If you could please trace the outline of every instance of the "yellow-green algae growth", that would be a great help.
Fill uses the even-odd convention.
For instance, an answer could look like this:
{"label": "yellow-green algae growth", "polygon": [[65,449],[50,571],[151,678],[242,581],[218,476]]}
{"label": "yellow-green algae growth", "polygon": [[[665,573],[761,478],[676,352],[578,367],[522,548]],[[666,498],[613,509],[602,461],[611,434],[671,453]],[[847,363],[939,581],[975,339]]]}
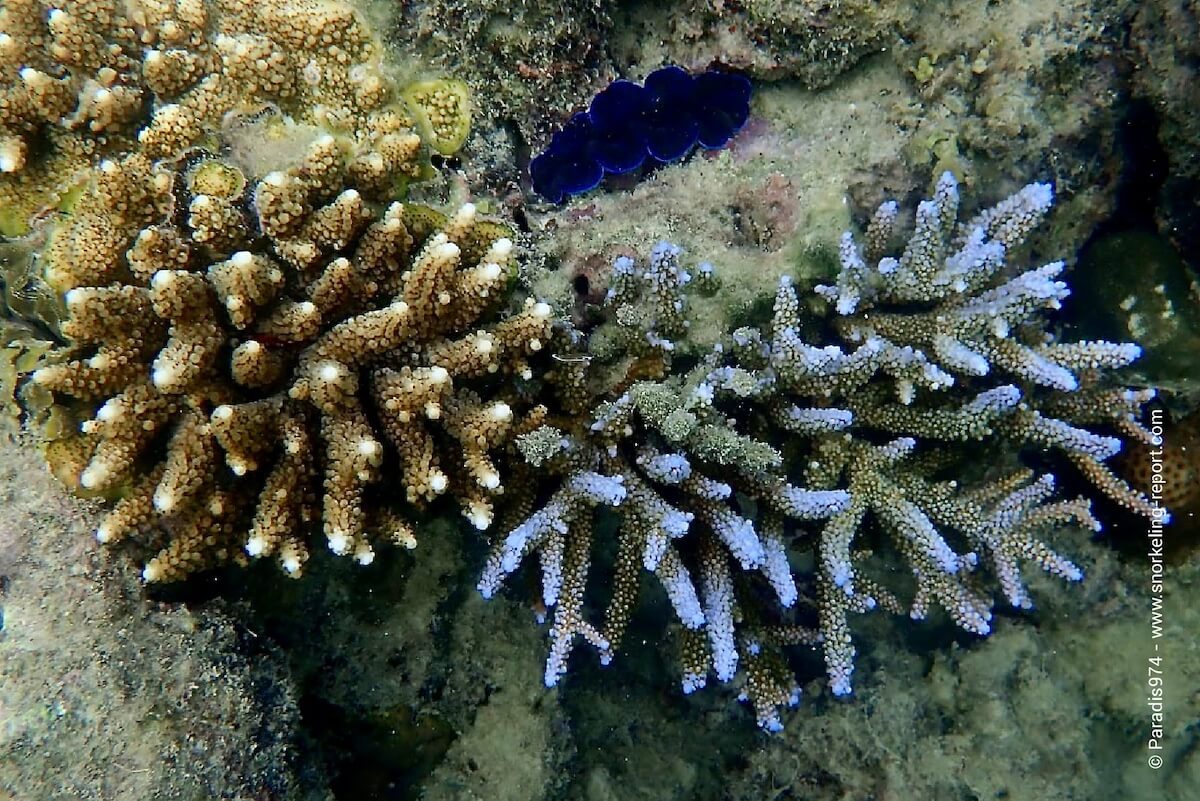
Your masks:
{"label": "yellow-green algae growth", "polygon": [[422,135],[438,153],[449,156],[460,150],[470,133],[472,116],[470,92],[466,84],[459,80],[443,78],[414,83],[403,90],[402,95],[416,119]]}

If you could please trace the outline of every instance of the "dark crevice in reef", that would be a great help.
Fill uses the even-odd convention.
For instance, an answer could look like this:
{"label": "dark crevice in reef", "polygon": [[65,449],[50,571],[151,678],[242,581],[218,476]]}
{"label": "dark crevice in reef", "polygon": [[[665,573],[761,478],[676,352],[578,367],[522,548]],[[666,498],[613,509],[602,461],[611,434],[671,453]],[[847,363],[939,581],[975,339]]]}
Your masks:
{"label": "dark crevice in reef", "polygon": [[1200,195],[1200,180],[1183,176],[1173,176],[1165,185],[1162,196],[1163,204],[1175,212],[1173,219],[1175,224],[1169,234],[1176,247],[1194,271],[1200,271],[1200,260],[1194,254],[1200,251],[1200,204],[1196,200]]}
{"label": "dark crevice in reef", "polygon": [[[149,586],[148,593],[154,601],[186,604],[195,608],[217,605],[235,613],[240,653],[250,660],[266,654],[285,663],[295,685],[300,715],[295,727],[296,764],[307,787],[327,787],[336,801],[397,801],[414,797],[444,758],[456,735],[449,723],[435,715],[419,714],[403,703],[388,707],[348,707],[330,700],[325,677],[354,669],[320,644],[321,630],[337,623],[329,616],[330,596],[345,595],[341,605],[354,611],[363,625],[379,624],[372,616],[398,602],[404,583],[394,578],[407,567],[397,563],[368,574],[326,553],[316,552],[312,560],[313,575],[301,583],[282,576],[270,565],[255,565],[247,569],[259,575],[247,582],[246,569],[232,568],[209,571],[192,576],[188,582]],[[259,691],[265,702],[284,687],[277,681],[261,681]],[[434,632],[441,659],[449,649],[449,634]],[[422,688],[422,695],[434,700],[443,687],[434,685]],[[461,603],[465,590],[444,601],[443,609]],[[392,555],[392,559],[411,561],[406,555]]]}
{"label": "dark crevice in reef", "polygon": [[[241,595],[257,634],[284,649],[297,690],[300,713],[298,728],[299,764],[311,766],[326,782],[335,801],[394,801],[416,797],[420,788],[442,761],[456,736],[450,724],[438,715],[420,713],[404,702],[388,706],[342,704],[330,690],[328,676],[348,674],[358,669],[325,640],[330,626],[340,625],[338,615],[351,614],[357,626],[385,626],[383,615],[400,603],[406,582],[398,577],[411,573],[412,557],[403,553],[390,553],[373,571],[365,571],[323,551],[317,551],[310,562],[312,573],[299,583],[268,569],[260,581],[244,583]],[[435,646],[441,654],[449,650],[448,636],[435,631]],[[437,684],[422,688],[422,696],[436,696],[442,689]],[[406,670],[402,659],[392,665],[398,671]]]}
{"label": "dark crevice in reef", "polygon": [[[309,565],[310,573],[302,583],[283,576],[272,564],[214,570],[192,576],[187,582],[148,586],[148,594],[156,601],[203,607],[213,604],[239,607],[239,632],[244,654],[280,649],[297,692],[300,715],[296,727],[297,765],[302,765],[308,785],[327,785],[335,801],[395,801],[414,797],[445,756],[456,735],[448,722],[434,715],[419,714],[403,702],[390,707],[349,707],[332,700],[326,683],[328,675],[355,670],[324,642],[329,626],[339,625],[331,607],[354,615],[357,625],[374,626],[385,622],[377,617],[400,602],[406,584],[396,576],[410,572],[412,557],[392,551],[375,571],[365,571],[322,550],[316,550]],[[472,583],[458,577],[464,589],[445,600],[435,618],[451,620],[448,610],[461,603]],[[435,631],[434,646],[444,661],[449,650],[449,632]],[[436,700],[443,688],[436,682],[420,690],[425,700]],[[268,683],[262,689],[264,693],[279,691]],[[247,581],[247,569],[256,575]]]}
{"label": "dark crevice in reef", "polygon": [[414,797],[421,784],[442,760],[455,735],[447,724],[432,716],[416,715],[405,705],[358,714],[324,700],[316,693],[307,692],[301,698],[302,729],[317,741],[317,749],[326,765],[334,798],[338,801],[398,801]]}
{"label": "dark crevice in reef", "polygon": [[[445,596],[438,603],[429,623],[429,646],[433,653],[431,660],[433,664],[446,666],[454,664],[452,654],[454,626],[459,611],[477,591],[475,585],[478,579],[478,565],[482,564],[486,556],[486,544],[476,531],[463,531],[470,527],[463,523],[459,523],[459,534],[454,541],[462,544],[463,558],[459,560],[457,571],[444,577],[444,585],[447,589]],[[451,677],[449,670],[432,670],[418,692],[423,704],[431,706],[442,700]]]}
{"label": "dark crevice in reef", "polygon": [[[1184,254],[1179,250],[1179,230],[1160,231],[1161,209],[1172,184],[1172,165],[1161,138],[1162,120],[1151,101],[1131,99],[1117,132],[1117,152],[1122,160],[1113,213],[1099,225],[1081,248],[1073,274],[1074,297],[1064,306],[1062,323],[1083,337],[1131,338],[1129,331],[1120,326],[1111,306],[1126,297],[1150,294],[1155,285],[1167,285],[1169,298],[1186,298],[1186,284],[1195,278],[1195,265],[1185,266]],[[1106,498],[1093,496],[1094,510],[1105,527],[1096,537],[1129,558],[1144,558],[1145,520]],[[1177,343],[1171,339],[1148,350],[1138,363],[1155,385],[1172,384],[1171,376],[1160,373],[1164,359],[1174,359],[1171,349]],[[1087,485],[1060,460],[1045,458],[1042,468],[1056,473],[1064,495],[1087,494]],[[1169,392],[1153,402],[1155,406],[1172,405]],[[1178,524],[1193,528],[1196,524],[1178,520]],[[1176,262],[1169,270],[1163,265],[1167,262]]]}
{"label": "dark crevice in reef", "polygon": [[1131,229],[1156,231],[1155,217],[1162,189],[1170,173],[1169,159],[1159,137],[1160,121],[1151,103],[1144,100],[1132,100],[1118,130],[1118,150],[1123,160],[1122,170],[1116,193],[1116,201],[1113,214],[1098,226],[1083,248],[1084,254],[1092,243],[1118,232]]}

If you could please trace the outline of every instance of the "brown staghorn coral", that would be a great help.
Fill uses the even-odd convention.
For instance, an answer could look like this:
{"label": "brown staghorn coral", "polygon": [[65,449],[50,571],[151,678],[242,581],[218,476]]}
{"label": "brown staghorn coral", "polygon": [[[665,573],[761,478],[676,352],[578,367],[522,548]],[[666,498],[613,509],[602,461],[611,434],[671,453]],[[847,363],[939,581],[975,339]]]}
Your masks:
{"label": "brown staghorn coral", "polygon": [[[140,154],[102,164],[77,213],[62,224],[44,256],[50,281],[67,291],[64,333],[74,343],[70,360],[35,371],[33,384],[75,401],[89,415],[78,436],[53,453],[61,474],[88,491],[121,495],[96,532],[101,542],[116,542],[141,529],[163,529],[167,542],[143,569],[146,581],[170,581],[221,563],[274,555],[289,575],[299,575],[318,529],[332,550],[369,563],[379,542],[415,546],[410,515],[444,494],[457,499],[464,515],[480,529],[491,523],[493,499],[504,490],[503,444],[538,412],[521,387],[531,379],[550,330],[550,309],[533,301],[507,312],[514,246],[501,226],[479,219],[470,203],[448,217],[423,207],[372,201],[371,181],[358,183],[355,152],[330,136],[320,136],[299,165],[253,181],[196,181],[196,161],[153,165]],[[204,153],[204,169],[236,169]],[[198,193],[201,187],[226,186],[228,194]]]}
{"label": "brown staghorn coral", "polygon": [[300,122],[312,122],[354,138],[373,141],[411,127],[404,108],[380,69],[381,45],[352,7],[341,0],[270,0],[246,4],[237,0],[13,0],[0,9],[0,205],[6,207],[1,227],[6,233],[22,232],[30,215],[44,205],[53,205],[89,164],[136,150],[152,160],[174,156],[218,130],[226,114],[274,104]]}
{"label": "brown staghorn coral", "polygon": [[[687,364],[687,292],[712,283],[711,266],[684,270],[676,247],[662,242],[643,266],[624,256],[614,262],[608,301],[610,322],[598,329],[578,363],[603,397],[584,426],[534,431],[517,442],[527,459],[554,475],[542,504],[495,544],[479,587],[487,596],[532,553],[540,560],[544,602],[554,613],[546,682],[557,683],[576,634],[610,660],[636,603],[642,568],[656,575],[676,611],[685,692],[702,686],[711,671],[723,682],[739,681],[762,726],[779,727],[779,707],[798,698],[783,647],[815,644],[823,651],[833,694],[850,693],[854,654],[848,615],[880,608],[922,619],[936,606],[965,631],[989,633],[994,586],[1016,608],[1032,606],[1020,573],[1026,562],[1071,582],[1083,578],[1080,569],[1046,542],[1063,525],[1098,528],[1086,499],[1054,500],[1055,478],[1020,466],[1022,450],[1057,451],[1101,491],[1140,514],[1155,515],[1154,505],[1107,470],[1105,463],[1122,446],[1118,434],[1143,442],[1149,435],[1137,420],[1152,392],[1115,388],[1105,374],[1140,355],[1134,344],[1057,341],[1045,331],[1045,317],[1069,294],[1058,262],[1021,272],[1012,255],[1053,204],[1050,186],[1036,183],[965,223],[957,220],[957,183],[947,173],[917,212],[915,228],[899,256],[888,256],[897,215],[895,203],[882,205],[865,233],[865,249],[846,234],[837,284],[815,288],[831,305],[828,316],[813,315],[786,277],[780,284],[769,325],[738,329],[698,365],[657,382],[640,382],[612,397],[630,363],[611,356],[626,351]],[[621,519],[607,611],[599,626],[587,616],[593,510],[607,507]],[[963,444],[985,442],[1010,469],[983,472]],[[814,347],[807,339],[822,330],[841,343]],[[793,575],[807,553],[816,564],[813,576]]]}

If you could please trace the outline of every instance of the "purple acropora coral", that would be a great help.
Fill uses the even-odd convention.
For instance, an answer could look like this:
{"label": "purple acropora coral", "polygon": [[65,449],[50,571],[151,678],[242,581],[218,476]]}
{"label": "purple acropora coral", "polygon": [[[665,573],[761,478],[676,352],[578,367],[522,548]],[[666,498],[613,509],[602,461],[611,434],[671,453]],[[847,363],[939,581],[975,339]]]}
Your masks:
{"label": "purple acropora coral", "polygon": [[707,149],[721,148],[747,122],[752,84],[744,76],[714,70],[695,76],[674,65],[651,72],[642,85],[628,80],[616,80],[594,97],[587,112],[575,113],[564,128],[553,137],[549,147],[529,164],[533,189],[552,203],[562,203],[567,197],[594,189],[607,174],[623,174],[641,167],[648,158],[660,162],[672,162],[686,156],[697,144]]}

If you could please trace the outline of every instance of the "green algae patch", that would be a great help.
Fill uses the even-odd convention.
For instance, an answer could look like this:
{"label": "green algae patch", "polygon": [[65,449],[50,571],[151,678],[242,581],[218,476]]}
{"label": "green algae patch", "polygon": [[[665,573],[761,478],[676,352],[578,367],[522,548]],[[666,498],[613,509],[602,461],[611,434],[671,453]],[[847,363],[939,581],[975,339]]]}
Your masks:
{"label": "green algae patch", "polygon": [[9,237],[20,237],[29,231],[26,216],[20,208],[6,205],[0,209],[0,236]]}
{"label": "green algae patch", "polygon": [[463,146],[470,131],[471,121],[471,101],[469,89],[464,82],[452,79],[439,79],[415,83],[406,88],[402,95],[414,116],[423,138],[436,152],[446,156],[454,154]]}
{"label": "green algae patch", "polygon": [[0,244],[0,317],[14,317],[57,334],[60,322],[65,316],[65,309],[60,296],[50,288],[42,278],[38,254],[41,238],[35,235],[21,239]]}
{"label": "green algae patch", "polygon": [[188,189],[195,195],[208,195],[226,199],[236,199],[244,193],[247,183],[246,179],[241,170],[221,160],[210,158],[201,158],[186,171],[185,176]]}

